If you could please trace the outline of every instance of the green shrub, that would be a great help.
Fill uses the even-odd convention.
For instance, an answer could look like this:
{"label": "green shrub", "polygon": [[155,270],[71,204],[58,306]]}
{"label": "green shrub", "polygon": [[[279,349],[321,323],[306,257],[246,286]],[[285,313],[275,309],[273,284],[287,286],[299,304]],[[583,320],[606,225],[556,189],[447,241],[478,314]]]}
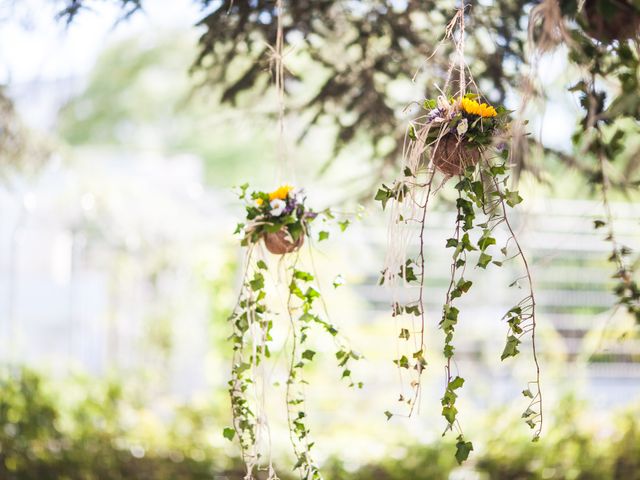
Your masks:
{"label": "green shrub", "polygon": [[[244,476],[240,461],[209,445],[208,438],[220,430],[219,414],[212,407],[208,410],[187,406],[177,407],[171,419],[160,422],[141,406],[134,405],[117,383],[93,381],[77,384],[73,388],[53,390],[37,373],[21,369],[0,373],[0,480],[241,480]],[[465,468],[474,470],[483,480],[640,480],[640,416],[637,409],[618,415],[611,432],[603,434],[581,404],[568,396],[555,408],[556,419],[548,419],[544,437],[533,444],[520,425],[501,425],[498,417],[489,418],[486,438],[473,438],[477,448]],[[447,480],[458,468],[453,456],[454,446],[445,441],[432,444],[408,446],[401,456],[384,458],[357,468],[347,468],[339,458],[330,459],[323,467],[324,480]],[[286,467],[278,469],[281,480],[293,480],[290,469]]]}

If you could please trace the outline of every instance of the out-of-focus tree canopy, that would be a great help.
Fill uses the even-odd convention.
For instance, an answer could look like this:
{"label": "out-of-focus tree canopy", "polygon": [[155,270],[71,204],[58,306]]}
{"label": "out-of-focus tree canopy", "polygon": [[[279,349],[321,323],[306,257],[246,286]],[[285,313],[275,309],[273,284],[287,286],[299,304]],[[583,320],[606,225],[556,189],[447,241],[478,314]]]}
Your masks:
{"label": "out-of-focus tree canopy", "polygon": [[[291,106],[304,112],[309,125],[325,121],[327,117],[337,123],[337,150],[355,139],[366,140],[377,146],[375,159],[395,160],[401,148],[402,129],[397,117],[406,103],[394,97],[392,88],[399,82],[410,82],[415,73],[425,65],[425,60],[444,35],[445,28],[458,4],[452,1],[429,1],[387,2],[378,0],[342,1],[301,1],[285,2],[285,34],[287,41],[302,42],[308,59],[319,68],[311,69],[310,75],[323,78],[306,78],[305,72],[291,71],[288,82],[290,88],[297,82],[317,87],[296,94]],[[223,86],[222,101],[236,103],[247,90],[268,88],[270,45],[274,45],[276,33],[275,2],[271,0],[213,2],[209,0],[193,0],[202,4],[204,15],[198,25],[206,29],[200,39],[200,49],[194,67],[206,72],[206,82]],[[467,42],[468,52],[474,58],[472,65],[473,74],[490,100],[500,102],[517,82],[518,66],[522,62],[529,2],[517,0],[474,5],[469,9],[468,30],[471,34]],[[418,83],[424,86],[442,82],[450,59],[451,45],[444,44],[440,54],[432,58]],[[88,0],[70,0],[60,15],[69,22],[94,1]],[[123,12],[128,16],[145,5],[140,0],[122,0]],[[393,148],[388,148],[388,138],[394,138]]]}
{"label": "out-of-focus tree canopy", "polygon": [[19,170],[25,172],[29,172],[44,164],[49,155],[48,148],[43,140],[30,131],[21,121],[10,98],[5,93],[0,86],[0,176],[14,170]]}
{"label": "out-of-focus tree canopy", "polygon": [[[316,68],[289,72],[287,87],[294,92],[290,107],[303,112],[307,127],[319,123],[333,123],[336,127],[336,152],[354,140],[370,142],[375,164],[381,167],[398,159],[402,146],[403,125],[398,119],[407,101],[394,95],[398,83],[409,82],[419,70],[416,85],[424,92],[443,82],[452,54],[452,42],[445,42],[436,55],[425,62],[443,37],[447,23],[461,3],[455,1],[298,0],[284,2],[284,30],[287,44],[294,42]],[[626,28],[622,39],[612,23],[620,16],[632,24],[640,12],[639,0],[588,0],[580,11],[577,2],[570,0],[556,1],[503,0],[495,2],[466,2],[466,53],[471,72],[483,93],[492,102],[503,102],[509,92],[520,93],[526,83],[527,57],[536,50],[526,42],[531,11],[540,6],[551,7],[556,16],[540,14],[533,30],[535,38],[545,33],[556,38],[560,24],[567,24],[568,35],[557,40],[568,44],[571,62],[578,68],[606,78],[610,87],[601,100],[601,118],[610,124],[626,118],[637,122],[622,129],[623,135],[636,132],[640,106],[637,101],[638,51],[626,45],[628,38],[634,36],[634,28]],[[241,101],[244,93],[268,89],[270,48],[276,38],[276,2],[272,0],[192,0],[202,6],[203,16],[197,26],[204,29],[199,41],[200,49],[193,66],[205,74],[205,82],[222,88],[221,100],[234,104]],[[70,23],[85,9],[89,9],[98,0],[63,0],[60,17]],[[627,167],[616,183],[626,184],[638,173],[633,154],[612,149],[611,155],[623,154]],[[546,150],[553,155],[585,172],[598,183],[590,165],[585,165],[566,153]],[[144,0],[110,0],[121,5],[124,17],[144,8]],[[577,132],[585,131],[583,126],[577,126]],[[583,101],[586,114],[590,107]]]}

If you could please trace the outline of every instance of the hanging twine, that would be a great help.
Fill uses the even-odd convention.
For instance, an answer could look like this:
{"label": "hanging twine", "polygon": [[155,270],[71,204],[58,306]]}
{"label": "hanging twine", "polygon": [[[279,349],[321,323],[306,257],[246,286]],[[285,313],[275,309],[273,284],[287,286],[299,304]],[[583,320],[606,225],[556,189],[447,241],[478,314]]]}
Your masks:
{"label": "hanging twine", "polygon": [[283,177],[286,173],[289,177],[294,176],[293,173],[292,165],[289,165],[285,136],[285,116],[286,112],[285,101],[285,96],[284,37],[284,21],[283,17],[284,13],[283,0],[276,0],[276,14],[277,18],[275,47],[267,45],[271,52],[270,61],[270,67],[273,72],[277,99],[278,120],[277,123],[277,148],[276,152],[277,158],[277,176],[279,181],[283,182]]}

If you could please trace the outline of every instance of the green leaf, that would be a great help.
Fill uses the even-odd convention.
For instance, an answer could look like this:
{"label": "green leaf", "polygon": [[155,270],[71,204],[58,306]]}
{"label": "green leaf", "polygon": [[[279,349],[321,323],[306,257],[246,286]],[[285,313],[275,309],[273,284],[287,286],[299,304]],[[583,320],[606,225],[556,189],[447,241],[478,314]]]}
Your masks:
{"label": "green leaf", "polygon": [[409,367],[409,362],[408,358],[404,355],[402,355],[401,358],[393,361],[398,367],[408,369]]}
{"label": "green leaf", "polygon": [[468,292],[472,285],[472,281],[468,280],[465,281],[462,277],[458,282],[456,287],[461,291],[461,292],[466,293]]}
{"label": "green leaf", "polygon": [[350,221],[347,219],[341,222],[338,222],[338,224],[342,232],[343,232],[347,229],[350,224]]}
{"label": "green leaf", "polygon": [[437,101],[434,99],[426,99],[423,104],[423,108],[426,110],[432,110],[436,108],[437,106]]}
{"label": "green leaf", "polygon": [[399,338],[402,339],[408,340],[410,337],[410,333],[408,329],[404,328],[402,328],[399,335]]}
{"label": "green leaf", "polygon": [[449,332],[457,323],[459,310],[455,307],[447,305],[444,309],[443,313],[443,317],[440,325],[444,332]]}
{"label": "green leaf", "polygon": [[594,220],[594,228],[597,229],[604,227],[606,224],[604,221],[600,220]]}
{"label": "green leaf", "polygon": [[322,241],[328,239],[329,237],[329,232],[325,231],[320,231],[318,235],[318,241]]}
{"label": "green leaf", "polygon": [[408,314],[412,314],[416,316],[420,316],[421,314],[421,310],[419,305],[417,303],[416,305],[410,306],[405,306],[405,312]]}
{"label": "green leaf", "polygon": [[483,233],[482,237],[478,240],[478,246],[482,251],[486,250],[489,246],[497,244],[496,243],[496,239],[490,236],[490,231],[486,229]]}
{"label": "green leaf", "polygon": [[449,238],[448,240],[447,238],[446,246],[447,248],[456,247],[458,246],[458,240],[454,238]]}
{"label": "green leaf", "polygon": [[534,399],[534,397],[532,393],[529,389],[526,389],[522,391],[523,396]]}
{"label": "green leaf", "polygon": [[306,350],[301,354],[302,358],[308,360],[308,361],[312,361],[314,356],[315,356],[316,352],[312,350]]}
{"label": "green leaf", "polygon": [[519,352],[518,347],[521,342],[517,337],[511,335],[507,338],[507,342],[501,356],[501,360],[511,357],[516,356]]}
{"label": "green leaf", "polygon": [[511,191],[507,189],[505,195],[505,199],[507,203],[510,207],[513,207],[523,201],[523,198],[519,195],[518,191]]}
{"label": "green leaf", "polygon": [[314,277],[310,273],[298,270],[294,270],[294,275],[293,273],[294,278],[301,280],[305,282],[309,282],[314,280]]}
{"label": "green leaf", "polygon": [[264,288],[264,278],[262,274],[260,273],[255,273],[253,280],[249,281],[250,287],[253,291],[255,291],[260,290]]}
{"label": "green leaf", "polygon": [[462,387],[464,383],[464,379],[458,376],[457,375],[454,379],[449,382],[448,387],[449,389],[454,390],[455,390]]}
{"label": "green leaf", "polygon": [[460,435],[456,444],[456,450],[455,457],[458,463],[461,464],[468,459],[470,452],[473,451],[473,447],[472,442],[465,442],[463,437]]}
{"label": "green leaf", "polygon": [[223,437],[231,441],[232,441],[236,433],[234,429],[229,427],[225,427],[223,430]]}
{"label": "green leaf", "polygon": [[455,406],[445,406],[442,410],[442,415],[447,421],[451,426],[455,421],[458,412]]}
{"label": "green leaf", "polygon": [[393,415],[391,412],[387,411],[384,412],[384,413],[387,418],[387,421],[391,419]]}
{"label": "green leaf", "polygon": [[453,357],[455,348],[454,349],[453,345],[445,345],[443,351],[445,358],[451,358]]}
{"label": "green leaf", "polygon": [[486,268],[486,267],[492,259],[492,256],[482,252],[479,258],[477,265],[478,266],[484,269]]}
{"label": "green leaf", "polygon": [[309,287],[305,293],[304,295],[309,302],[316,298],[320,297],[320,296],[319,292],[311,287]]}
{"label": "green leaf", "polygon": [[260,269],[268,270],[266,269],[268,268],[266,264],[263,260],[259,260],[257,263],[257,267]]}
{"label": "green leaf", "polygon": [[374,198],[376,201],[380,201],[382,205],[383,210],[384,210],[388,201],[392,198],[392,194],[390,190],[384,184],[383,187],[379,189],[378,190]]}

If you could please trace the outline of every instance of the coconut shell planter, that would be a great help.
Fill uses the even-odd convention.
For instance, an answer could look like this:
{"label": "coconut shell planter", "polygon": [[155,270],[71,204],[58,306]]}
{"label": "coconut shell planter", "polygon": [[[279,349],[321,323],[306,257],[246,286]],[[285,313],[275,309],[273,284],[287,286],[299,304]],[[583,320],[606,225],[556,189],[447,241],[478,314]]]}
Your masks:
{"label": "coconut shell planter", "polygon": [[436,169],[448,176],[455,176],[464,173],[465,168],[476,165],[480,159],[481,152],[478,148],[471,145],[466,140],[457,138],[455,135],[445,135],[440,140],[433,154],[433,162]]}
{"label": "coconut shell planter", "polygon": [[246,223],[239,224],[236,233],[244,232],[242,246],[249,246],[263,243],[267,250],[274,255],[283,255],[298,251],[304,243],[305,237],[309,232],[309,224],[318,214],[305,206],[306,197],[303,190],[288,185],[284,185],[271,192],[256,191],[249,193],[246,185],[241,188],[240,196],[246,203]]}
{"label": "coconut shell planter", "polygon": [[[421,131],[426,133],[424,137],[427,144],[430,148],[426,150],[426,159],[431,161],[434,169],[449,177],[463,174],[466,168],[475,166],[480,160],[484,151],[500,136],[509,120],[509,112],[501,106],[495,108],[487,103],[481,103],[476,100],[477,95],[468,94],[462,97],[457,98],[441,96],[436,99],[429,99],[424,102],[424,107],[427,111],[425,124],[421,126]],[[416,142],[417,138],[414,127],[410,134],[411,139]]]}
{"label": "coconut shell planter", "polygon": [[300,235],[297,240],[293,240],[293,238],[287,230],[284,228],[274,233],[265,233],[263,237],[264,243],[269,252],[276,255],[281,255],[294,252],[300,249],[304,242],[304,235]]}
{"label": "coconut shell planter", "polygon": [[629,39],[637,38],[640,32],[640,9],[631,2],[627,0],[586,0],[583,9],[584,14],[583,21],[585,34],[586,33],[593,38],[602,42],[609,43],[615,40],[623,41]]}

